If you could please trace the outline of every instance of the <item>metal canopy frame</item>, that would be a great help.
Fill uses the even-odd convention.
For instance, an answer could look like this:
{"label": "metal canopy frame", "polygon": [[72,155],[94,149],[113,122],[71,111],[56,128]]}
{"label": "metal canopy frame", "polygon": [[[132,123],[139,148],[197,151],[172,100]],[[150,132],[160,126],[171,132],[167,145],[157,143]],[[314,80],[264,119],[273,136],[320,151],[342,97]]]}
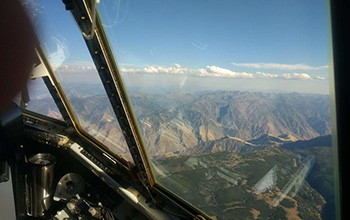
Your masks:
{"label": "metal canopy frame", "polygon": [[[172,193],[157,183],[154,178],[141,136],[141,134],[137,126],[137,122],[132,111],[132,106],[127,95],[127,91],[125,87],[117,65],[116,60],[110,46],[107,35],[104,30],[98,11],[91,11],[92,9],[97,10],[95,5],[97,0],[62,0],[66,7],[71,13],[81,31],[88,49],[90,53],[112,106],[136,166],[136,173],[149,195],[150,199],[158,206],[175,217],[175,216],[186,219],[191,217],[195,220],[200,220],[207,219],[202,216],[207,216],[195,207]],[[171,204],[171,211],[165,207],[165,203]],[[154,199],[155,195],[159,196],[159,202]],[[86,33],[90,33],[88,37],[84,36]],[[183,213],[178,215],[176,212]],[[177,210],[175,213],[173,210]]]}
{"label": "metal canopy frame", "polygon": [[32,70],[31,79],[33,79],[42,78],[45,84],[49,91],[49,92],[57,106],[65,122],[68,127],[72,127],[73,125],[72,119],[70,114],[67,108],[67,103],[64,103],[63,98],[64,98],[64,94],[58,90],[56,86],[60,87],[60,84],[55,85],[55,80],[57,83],[57,81],[53,73],[53,71],[45,54],[43,50],[40,45],[39,41],[37,39],[36,51],[37,59],[38,57],[38,62],[35,67],[33,71]]}
{"label": "metal canopy frame", "polygon": [[[126,94],[127,94],[122,78],[121,78],[115,58],[108,42],[108,38],[102,27],[102,23],[97,12],[98,11],[91,11],[91,9],[97,10],[92,5],[97,3],[94,1],[80,1],[63,0],[66,6],[66,10],[69,10],[74,18],[82,33],[95,33],[89,38],[84,37],[85,42],[95,65],[114,111],[137,169],[136,174],[148,190],[155,184],[154,180],[146,154],[140,133],[137,127],[137,124],[132,112],[130,102]],[[95,27],[94,31],[91,27]]]}
{"label": "metal canopy frame", "polygon": [[[155,182],[149,162],[139,130],[137,126],[137,122],[132,112],[132,106],[129,99],[112,50],[109,43],[107,35],[104,30],[98,12],[94,16],[92,10],[92,4],[96,4],[95,0],[88,1],[82,0],[62,0],[66,7],[71,13],[81,31],[90,54],[92,58],[119,124],[135,164],[129,165],[126,160],[118,155],[112,155],[106,147],[82,129],[66,96],[39,42],[37,39],[37,54],[40,62],[37,66],[41,70],[33,73],[32,78],[42,78],[62,115],[68,127],[73,127],[77,133],[92,145],[101,150],[108,155],[112,156],[118,160],[116,166],[130,172],[134,180],[139,180],[142,184],[149,195],[149,199],[152,199],[155,205],[174,216],[174,220],[179,218],[201,220],[206,218],[197,213],[205,214],[182,199],[173,194],[163,187]],[[90,33],[86,38],[85,33]],[[157,202],[153,197],[157,196]]]}

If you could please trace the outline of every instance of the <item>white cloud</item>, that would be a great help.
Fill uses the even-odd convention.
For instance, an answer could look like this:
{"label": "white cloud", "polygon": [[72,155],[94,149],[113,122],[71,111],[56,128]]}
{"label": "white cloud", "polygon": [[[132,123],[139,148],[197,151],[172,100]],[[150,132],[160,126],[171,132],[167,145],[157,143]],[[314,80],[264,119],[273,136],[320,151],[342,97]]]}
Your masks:
{"label": "white cloud", "polygon": [[311,80],[313,79],[309,74],[305,73],[291,73],[275,74],[260,72],[253,73],[245,72],[236,72],[229,69],[224,68],[212,65],[213,66],[206,66],[206,68],[195,69],[187,68],[175,63],[173,67],[155,66],[149,66],[142,69],[125,68],[121,68],[121,72],[124,74],[163,74],[180,75],[202,77],[210,77],[229,78],[252,79],[274,79],[297,80]]}
{"label": "white cloud", "polygon": [[286,74],[282,74],[282,78],[283,77],[286,79],[302,80],[310,80],[312,79],[311,76],[305,73],[295,73],[289,74],[291,73],[284,73]]}
{"label": "white cloud", "polygon": [[[181,67],[179,64],[175,64],[174,67],[153,66],[146,67],[142,69],[135,69],[133,70],[137,72],[135,73],[143,73],[141,72],[150,73],[169,74],[181,74],[179,75],[187,74],[191,74],[193,70],[188,68]],[[123,72],[123,69],[122,70]]]}
{"label": "white cloud", "polygon": [[181,65],[176,63],[174,63],[174,66],[177,68],[181,68]]}
{"label": "white cloud", "polygon": [[270,69],[287,70],[291,71],[296,70],[310,71],[311,70],[324,70],[328,68],[328,66],[327,65],[321,66],[312,66],[304,64],[290,64],[270,63],[230,63],[234,66],[241,67],[253,68],[258,69]]}
{"label": "white cloud", "polygon": [[215,66],[207,66],[206,69],[201,71],[201,75],[204,76],[219,77],[238,78],[254,78],[253,74],[245,72],[239,72],[231,71],[231,70]]}
{"label": "white cloud", "polygon": [[[124,65],[126,66],[119,69],[122,74],[158,74],[175,75],[201,77],[224,78],[251,79],[273,79],[296,80],[313,80],[311,79],[323,80],[326,78],[321,76],[312,77],[306,73],[288,73],[276,74],[261,72],[249,73],[251,72],[238,72],[225,68],[213,65],[203,68],[195,69],[184,67],[178,63],[174,63],[173,66],[159,66],[155,65],[142,68],[132,68],[132,65]],[[76,63],[63,64],[56,69],[61,73],[75,73],[79,74],[83,73],[92,73],[97,75],[95,66],[91,63],[86,62]]]}
{"label": "white cloud", "polygon": [[315,79],[320,80],[325,80],[325,77],[320,76],[316,76]]}

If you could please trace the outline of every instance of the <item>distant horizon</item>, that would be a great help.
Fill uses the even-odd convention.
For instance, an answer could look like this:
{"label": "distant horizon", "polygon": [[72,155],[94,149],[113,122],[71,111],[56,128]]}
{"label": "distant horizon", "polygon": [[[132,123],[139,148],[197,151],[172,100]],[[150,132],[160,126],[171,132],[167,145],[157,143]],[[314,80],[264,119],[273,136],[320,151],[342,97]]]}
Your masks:
{"label": "distant horizon", "polygon": [[[228,72],[228,76],[214,73],[203,75],[197,74],[203,69],[195,70],[183,67],[160,68],[156,69],[156,67],[144,70],[129,68],[128,69],[122,68],[119,69],[120,73],[127,88],[138,88],[144,91],[151,90],[155,90],[163,93],[169,91],[187,92],[224,90],[233,91],[231,90],[274,92],[280,92],[284,93],[293,92],[317,94],[329,94],[329,83],[328,78],[321,78],[318,76],[314,76],[307,74],[289,74],[281,75],[258,72],[255,74],[244,72]],[[95,66],[91,63],[78,62],[78,63],[60,65],[56,67],[56,74],[60,80],[61,84],[80,83],[84,84],[100,83],[100,79],[96,70]],[[219,71],[225,72],[226,70],[219,68]],[[303,67],[306,68],[319,68],[317,67]],[[325,67],[318,67],[324,69]]]}
{"label": "distant horizon", "polygon": [[[194,1],[155,2],[153,5],[148,2],[120,1],[101,1],[98,6],[100,16],[121,74],[128,89],[135,86],[149,88],[159,87],[159,91],[172,90],[194,91],[223,89],[232,90],[295,92],[317,94],[329,94],[329,73],[332,67],[329,63],[327,36],[327,21],[326,4],[317,0],[303,1],[299,0],[291,1],[245,1],[238,3],[226,0],[221,2],[211,1],[202,2]],[[61,73],[55,73],[66,79],[64,83],[82,80],[89,81],[99,80],[94,64],[79,29],[62,2],[50,2],[36,0],[31,2],[34,9],[33,20],[40,31],[39,38],[54,69]]]}
{"label": "distant horizon", "polygon": [[244,92],[255,93],[253,92],[262,93],[283,94],[292,94],[294,93],[308,95],[323,95],[328,96],[331,94],[329,93],[322,93],[310,92],[290,91],[286,90],[270,89],[244,89],[244,88],[237,90],[239,89],[212,89],[192,90],[170,89],[164,89],[158,88],[158,89],[134,87],[128,87],[128,93],[132,94],[136,94],[137,92],[147,94],[160,94],[175,93],[194,94],[199,93],[220,92]]}
{"label": "distant horizon", "polygon": [[[320,93],[304,92],[268,89],[263,90],[255,89],[211,89],[191,90],[175,88],[160,88],[142,87],[132,86],[127,88],[128,95],[143,94],[147,95],[158,94],[163,95],[175,93],[173,94],[191,94],[223,92],[241,92],[273,94],[292,94],[294,93],[304,95],[320,95],[329,96],[329,93]],[[104,89],[100,85],[100,83],[94,82],[87,83],[85,82],[81,82],[75,81],[77,82],[72,82],[63,86],[66,88],[73,86],[78,90],[80,89],[75,86],[81,86],[84,90],[84,95],[88,95],[85,91],[89,91],[95,95],[102,95],[106,94]],[[51,96],[43,82],[39,82],[39,80],[33,80],[29,85],[29,92],[31,99],[40,99],[48,97],[46,96]],[[96,89],[90,88],[95,86],[96,86]],[[89,86],[88,88],[85,86]]]}

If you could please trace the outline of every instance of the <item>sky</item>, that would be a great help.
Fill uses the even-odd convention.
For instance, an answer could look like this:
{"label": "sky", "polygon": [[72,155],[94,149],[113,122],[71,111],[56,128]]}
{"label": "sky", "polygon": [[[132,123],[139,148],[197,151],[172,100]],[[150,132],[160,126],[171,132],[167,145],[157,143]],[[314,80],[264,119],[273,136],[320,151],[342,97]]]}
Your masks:
{"label": "sky", "polygon": [[[222,1],[180,0],[137,1],[133,0],[100,0],[98,8],[121,72],[128,88],[158,89],[163,91],[234,90],[274,91],[329,94],[328,69],[328,58],[326,5],[324,0],[250,0],[240,1],[226,0]],[[42,42],[54,66],[60,68],[62,76],[71,81],[72,71],[78,76],[95,70],[90,56],[77,26],[60,1],[26,0],[35,4],[36,25]],[[72,77],[77,80],[81,77]]]}

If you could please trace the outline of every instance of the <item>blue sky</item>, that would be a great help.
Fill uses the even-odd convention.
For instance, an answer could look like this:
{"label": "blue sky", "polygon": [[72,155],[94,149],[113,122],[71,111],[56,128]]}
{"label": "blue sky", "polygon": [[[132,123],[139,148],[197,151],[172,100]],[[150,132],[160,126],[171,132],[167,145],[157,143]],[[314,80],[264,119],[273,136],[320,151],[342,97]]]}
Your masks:
{"label": "blue sky", "polygon": [[217,65],[229,68],[231,62],[253,62],[286,63],[290,64],[299,63],[305,63],[318,66],[327,64],[326,25],[326,9],[323,1],[273,0],[264,1],[260,0],[235,1],[230,0],[226,1],[121,1],[119,5],[119,16],[117,16],[119,1],[115,1],[115,7],[109,5],[110,1],[102,1],[99,7],[109,32],[115,34],[115,45],[121,50],[134,54],[135,62],[163,65],[170,65],[175,62],[191,67],[207,65]]}
{"label": "blue sky", "polygon": [[[160,0],[156,1],[112,1],[102,0],[98,7],[112,46],[126,83],[130,87],[163,87],[163,89],[212,90],[221,89],[294,91],[312,93],[328,93],[328,67],[326,13],[325,1],[315,0],[289,0],[199,1]],[[63,50],[66,58],[60,64],[74,68],[77,74],[83,74],[82,66],[93,65],[78,29],[71,17],[65,10],[61,1],[50,1],[36,0],[38,22],[41,38],[48,52],[54,53],[59,44]]]}

